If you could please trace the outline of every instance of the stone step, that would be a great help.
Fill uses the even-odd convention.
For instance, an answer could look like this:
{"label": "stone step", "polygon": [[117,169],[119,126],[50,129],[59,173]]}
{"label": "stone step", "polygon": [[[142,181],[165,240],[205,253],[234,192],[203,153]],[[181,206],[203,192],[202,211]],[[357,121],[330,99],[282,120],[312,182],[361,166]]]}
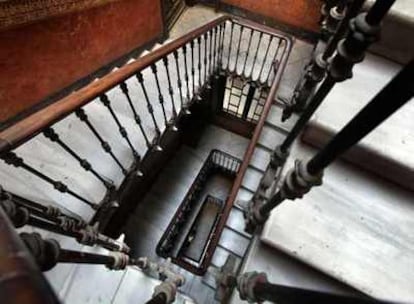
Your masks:
{"label": "stone step", "polygon": [[[261,241],[321,271],[326,274],[353,287],[358,290],[375,298],[386,299],[398,303],[410,302],[414,297],[414,237],[412,229],[414,221],[413,193],[351,164],[337,160],[325,171],[322,185],[314,188],[301,199],[285,201],[272,211],[261,235]],[[298,141],[292,148],[284,173],[292,167],[295,159],[309,159],[316,151]]]}
{"label": "stone step", "polygon": [[[363,108],[400,69],[399,65],[376,55],[368,54],[363,62],[355,66],[353,79],[337,84],[317,111],[315,115],[306,128],[303,134],[302,140],[311,145],[319,148],[323,146],[355,115]],[[414,132],[414,104],[412,100],[403,107],[344,155],[345,159],[396,183],[414,190]]]}
{"label": "stone step", "polygon": [[[414,41],[412,38],[414,31],[414,6],[412,0],[399,0],[395,2],[382,23],[381,39],[369,49],[377,54],[402,64],[406,63],[411,59],[414,52]],[[376,1],[372,0],[368,0],[366,3],[366,8],[371,6]]]}

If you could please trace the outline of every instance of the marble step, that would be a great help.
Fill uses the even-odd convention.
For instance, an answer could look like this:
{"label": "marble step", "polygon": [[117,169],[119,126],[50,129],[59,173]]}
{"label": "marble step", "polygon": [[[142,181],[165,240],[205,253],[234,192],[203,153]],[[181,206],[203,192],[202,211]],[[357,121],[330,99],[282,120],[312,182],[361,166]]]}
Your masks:
{"label": "marble step", "polygon": [[[376,298],[386,299],[401,303],[411,303],[414,298],[414,236],[413,232],[414,220],[413,192],[396,185],[351,164],[338,160],[331,165],[325,172],[322,185],[314,188],[301,199],[291,201],[287,200],[273,210],[261,234],[261,240],[268,245],[275,248],[360,291]],[[316,151],[298,141],[293,147],[284,172],[292,167],[295,158],[309,159]]]}
{"label": "marble step", "polygon": [[[369,53],[363,62],[355,66],[353,78],[335,86],[309,123],[303,133],[302,140],[310,145],[321,148],[355,115],[386,85],[399,70],[401,66],[383,58]],[[345,154],[344,158],[355,164],[394,182],[413,190],[414,184],[414,104],[411,100]]]}
{"label": "marble step", "polygon": [[[399,0],[395,2],[382,23],[381,37],[380,41],[376,42],[370,49],[371,51],[384,57],[403,64],[409,61],[414,53],[414,41],[412,38],[414,30],[414,6],[412,0]],[[365,6],[366,8],[371,6],[376,1],[372,0],[368,0]]]}

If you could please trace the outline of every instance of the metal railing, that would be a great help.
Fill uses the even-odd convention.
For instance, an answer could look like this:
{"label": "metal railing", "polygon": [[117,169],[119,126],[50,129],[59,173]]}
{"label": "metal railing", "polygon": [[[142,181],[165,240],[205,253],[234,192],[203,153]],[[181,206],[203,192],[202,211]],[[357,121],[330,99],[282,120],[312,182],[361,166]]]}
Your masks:
{"label": "metal railing", "polygon": [[[242,118],[256,122],[255,130],[241,165],[237,164],[237,176],[217,224],[216,232],[210,240],[209,247],[215,248],[232,206],[275,95],[291,46],[291,40],[270,28],[243,20],[225,16],[210,22],[134,61],[117,69],[77,91],[41,109],[0,132],[0,157],[8,166],[17,168],[21,172],[59,192],[89,207],[93,213],[104,212],[118,207],[118,199],[122,194],[124,182],[133,177],[145,175],[140,165],[151,153],[163,153],[161,138],[166,131],[177,131],[177,121],[189,114],[190,106],[199,101],[203,92],[211,89],[214,79],[221,76],[233,78],[239,77],[253,89],[266,91],[266,100],[245,102]],[[95,263],[108,265],[115,269],[121,269],[136,262],[130,260],[127,254],[128,247],[124,244],[100,234],[99,227],[69,212],[46,206],[43,202],[31,200],[2,189],[2,205],[16,227],[30,225],[77,239],[80,243],[88,245],[96,244],[118,252],[107,256],[67,251],[53,247],[54,242],[46,242],[36,236],[24,237],[27,244],[46,244],[44,248],[55,248],[54,255],[61,254],[60,259],[55,257],[55,262]],[[60,178],[58,173],[45,170],[41,164],[32,161],[30,152],[21,155],[21,146],[43,137],[78,165],[92,179],[103,186],[100,200],[94,200],[66,182],[66,177]],[[120,182],[113,181],[96,166],[92,157],[83,153],[79,146],[72,143],[70,127],[63,133],[58,123],[70,118],[72,124],[82,125],[85,133],[93,139],[86,145],[94,145],[93,150],[107,155],[110,162],[121,177]],[[113,135],[108,134],[105,124],[110,124],[126,147],[130,158],[129,165],[125,160],[126,151],[119,152],[113,141]],[[107,120],[101,125],[91,105],[99,105],[106,113]],[[147,149],[139,149],[136,141],[139,136]],[[264,56],[256,50],[263,45],[266,49]],[[254,47],[252,37],[258,38],[258,43]],[[72,170],[66,167],[69,176]],[[53,153],[47,157],[53,159]],[[254,107],[253,115],[249,114]],[[119,110],[121,104],[124,110]]]}

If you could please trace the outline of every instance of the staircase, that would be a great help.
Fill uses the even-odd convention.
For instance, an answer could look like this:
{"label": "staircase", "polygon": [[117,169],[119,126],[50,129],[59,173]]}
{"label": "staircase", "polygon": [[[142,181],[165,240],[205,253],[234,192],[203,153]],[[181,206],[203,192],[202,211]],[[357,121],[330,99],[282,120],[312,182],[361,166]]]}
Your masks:
{"label": "staircase", "polygon": [[[346,82],[332,91],[302,134],[302,140],[295,142],[286,163],[271,174],[271,186],[263,192],[261,186],[269,172],[269,161],[276,147],[286,138],[298,119],[296,113],[286,122],[281,121],[282,112],[313,46],[300,41],[293,42],[273,29],[242,19],[222,16],[182,36],[158,45],[89,85],[0,132],[0,181],[6,191],[28,199],[28,205],[15,204],[30,211],[30,217],[17,232],[39,232],[43,238],[58,240],[65,260],[44,273],[58,297],[67,303],[143,303],[151,298],[153,289],[161,283],[158,272],[149,273],[138,259],[145,257],[187,280],[179,289],[175,303],[217,303],[218,286],[213,275],[230,255],[235,257],[237,271],[265,271],[273,282],[300,288],[345,295],[370,296],[408,301],[413,299],[412,272],[414,256],[412,191],[412,161],[405,141],[413,137],[400,131],[410,129],[410,110],[378,130],[389,134],[389,141],[378,143],[384,136],[367,138],[345,157],[350,163],[338,162],[325,175],[326,186],[314,190],[301,201],[285,202],[274,211],[257,236],[244,231],[245,202],[269,198],[280,186],[280,182],[296,158],[310,159],[342,126],[398,69],[399,65],[381,57],[381,45],[355,71],[355,82]],[[212,235],[207,247],[209,269],[201,277],[172,258],[173,265],[158,256],[154,250],[210,152],[216,148],[242,161],[234,182],[218,180],[210,192],[226,203],[217,225],[218,233]],[[60,208],[61,214],[48,214],[37,210],[47,205]],[[402,50],[387,56],[400,62],[405,61]],[[382,66],[386,72],[380,75],[381,80],[373,84],[372,78]],[[66,223],[81,222],[81,226],[64,226],[60,220]],[[123,257],[126,262],[120,266],[115,257]],[[104,264],[111,269],[96,265],[85,265],[81,263]],[[229,302],[239,303],[238,296],[233,296]],[[362,92],[363,97],[353,95],[355,91]]]}
{"label": "staircase", "polygon": [[[211,115],[227,115],[237,126],[246,121],[248,127],[240,132],[248,136],[254,133],[252,141],[243,139],[234,153],[244,161],[227,201],[224,213],[219,222],[219,231],[212,240],[212,250],[222,257],[216,259],[217,266],[221,265],[225,252],[237,254],[242,263],[252,237],[242,232],[242,211],[233,202],[240,186],[240,181],[247,171],[243,186],[252,191],[255,178],[261,174],[260,167],[247,166],[266,119],[291,47],[290,40],[271,29],[243,20],[221,17],[196,29],[177,39],[155,47],[152,51],[137,58],[131,58],[125,66],[115,68],[106,76],[31,115],[1,132],[1,173],[2,186],[15,204],[14,193],[28,200],[29,223],[36,228],[25,226],[19,231],[38,232],[45,238],[58,239],[66,263],[60,263],[46,274],[58,296],[66,302],[107,302],[122,303],[131,300],[125,290],[123,295],[118,292],[130,285],[132,280],[143,277],[143,272],[132,270],[115,272],[98,265],[70,264],[85,254],[90,264],[99,259],[117,269],[115,256],[124,256],[124,253],[113,253],[111,244],[123,244],[123,239],[105,239],[101,233],[119,236],[119,229],[124,227],[126,217],[138,206],[154,205],[154,195],[149,194],[144,201],[138,203],[136,191],[147,191],[146,186],[154,181],[169,160],[174,157],[174,150],[181,139],[191,135],[192,130],[185,127],[199,114],[198,106],[211,108]],[[218,100],[211,92],[217,92],[217,80],[228,78],[241,81],[245,87],[259,95],[239,97],[235,112],[227,105],[220,102],[211,104],[211,99]],[[34,212],[46,204],[60,208],[58,217]],[[60,219],[72,216],[81,222],[83,228],[61,226]],[[229,249],[228,244],[240,244],[235,238],[240,238],[245,244],[243,251]],[[267,151],[259,145],[254,158],[262,166],[261,156]],[[217,147],[216,136],[213,141],[205,145],[202,155]],[[125,227],[146,229],[152,227],[140,221]],[[197,278],[199,287],[211,291],[212,284]],[[199,297],[196,286],[190,284],[186,293]],[[93,246],[97,239],[111,250]],[[153,247],[146,255],[157,260]],[[189,154],[185,149],[178,152],[181,157]],[[134,300],[140,301],[145,294],[139,294]],[[79,235],[77,241],[66,236]],[[190,273],[189,282],[195,279]]]}

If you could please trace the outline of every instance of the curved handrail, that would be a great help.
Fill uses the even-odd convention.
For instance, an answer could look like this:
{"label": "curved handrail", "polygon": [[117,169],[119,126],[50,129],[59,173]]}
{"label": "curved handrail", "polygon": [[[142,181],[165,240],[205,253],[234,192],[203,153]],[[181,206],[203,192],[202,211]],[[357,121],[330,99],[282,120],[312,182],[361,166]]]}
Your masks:
{"label": "curved handrail", "polygon": [[0,132],[0,154],[10,151],[39,133],[45,128],[62,119],[78,108],[90,102],[101,94],[111,89],[118,84],[154,63],[207,31],[224,22],[232,18],[229,16],[222,16],[204,25],[197,28],[175,40],[162,46],[161,47],[129,64],[123,66],[99,79],[99,81],[92,82],[81,89],[38,111]]}

